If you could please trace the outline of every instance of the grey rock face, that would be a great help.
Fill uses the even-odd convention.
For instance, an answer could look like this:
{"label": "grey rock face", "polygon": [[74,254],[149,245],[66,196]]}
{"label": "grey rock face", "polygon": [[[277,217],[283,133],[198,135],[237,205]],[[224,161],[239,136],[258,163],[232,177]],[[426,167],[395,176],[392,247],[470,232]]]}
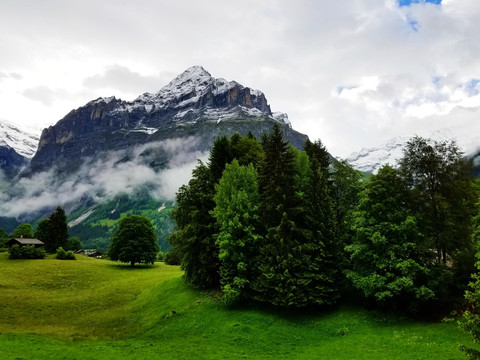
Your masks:
{"label": "grey rock face", "polygon": [[108,151],[132,148],[136,145],[151,142],[174,138],[198,137],[199,150],[209,149],[217,136],[225,135],[229,136],[236,132],[244,134],[251,130],[258,138],[263,133],[269,131],[275,122],[282,123],[286,137],[294,146],[301,147],[307,136],[292,130],[286,114],[272,113],[265,96],[262,92],[245,87],[235,82],[214,78],[201,67],[193,67],[188,69],[155,94],[145,93],[133,101],[129,102],[114,98],[100,98],[72,111],[55,125],[45,129],[42,133],[37,151],[24,175],[56,167],[60,171],[68,171],[77,168],[86,158],[93,159]]}
{"label": "grey rock face", "polygon": [[7,179],[12,178],[17,175],[22,168],[28,163],[28,159],[19,154],[12,148],[6,145],[4,146],[0,146],[0,169],[7,178]]}

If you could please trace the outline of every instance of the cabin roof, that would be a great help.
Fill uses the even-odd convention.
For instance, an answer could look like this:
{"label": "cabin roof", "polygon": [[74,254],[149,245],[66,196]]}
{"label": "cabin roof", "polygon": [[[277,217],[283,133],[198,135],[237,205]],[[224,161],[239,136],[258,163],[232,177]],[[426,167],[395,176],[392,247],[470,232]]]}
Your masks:
{"label": "cabin roof", "polygon": [[7,243],[11,243],[16,242],[22,245],[43,245],[45,244],[41,241],[37,239],[33,238],[13,238]]}

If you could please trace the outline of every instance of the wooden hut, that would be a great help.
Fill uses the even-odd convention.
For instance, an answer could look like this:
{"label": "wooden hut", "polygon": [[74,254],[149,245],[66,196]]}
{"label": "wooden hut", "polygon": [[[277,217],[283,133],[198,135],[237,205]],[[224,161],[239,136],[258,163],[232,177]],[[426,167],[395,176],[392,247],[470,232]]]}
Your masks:
{"label": "wooden hut", "polygon": [[13,238],[7,242],[6,245],[10,247],[14,245],[18,245],[21,247],[29,245],[33,245],[37,248],[46,245],[41,241],[37,239],[33,238]]}

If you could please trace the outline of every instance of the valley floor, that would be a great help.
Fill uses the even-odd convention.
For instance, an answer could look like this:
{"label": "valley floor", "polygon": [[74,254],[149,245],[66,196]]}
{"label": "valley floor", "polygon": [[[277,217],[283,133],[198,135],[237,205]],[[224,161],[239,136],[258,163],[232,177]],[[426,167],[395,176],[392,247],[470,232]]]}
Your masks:
{"label": "valley floor", "polygon": [[180,268],[157,263],[152,267],[131,268],[126,265],[79,256],[76,261],[62,261],[49,257],[44,260],[8,260],[6,254],[0,254],[0,359],[11,359],[251,359],[464,359],[458,348],[460,344],[471,344],[469,337],[461,332],[455,323],[424,323],[352,307],[342,306],[328,312],[291,312],[274,310],[257,305],[235,308],[227,308],[219,302],[215,293],[195,291],[182,284]]}

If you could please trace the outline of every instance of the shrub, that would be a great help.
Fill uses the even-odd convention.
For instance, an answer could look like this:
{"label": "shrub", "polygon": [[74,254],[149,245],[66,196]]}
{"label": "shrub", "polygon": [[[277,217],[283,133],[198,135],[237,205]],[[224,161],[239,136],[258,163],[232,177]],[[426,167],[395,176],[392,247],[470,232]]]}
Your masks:
{"label": "shrub", "polygon": [[166,254],[161,251],[160,250],[157,254],[157,260],[160,261],[164,261],[165,255]]}
{"label": "shrub", "polygon": [[9,259],[20,259],[22,258],[22,254],[21,249],[19,245],[14,245],[10,247],[9,252]]}
{"label": "shrub", "polygon": [[61,247],[59,247],[56,252],[56,259],[65,260],[74,260],[76,259],[72,251],[66,251]]}
{"label": "shrub", "polygon": [[170,250],[164,254],[164,260],[165,264],[170,265],[180,265],[180,260],[179,256],[177,252],[173,250]]}
{"label": "shrub", "polygon": [[9,259],[42,259],[44,258],[46,254],[44,249],[42,248],[36,248],[35,246],[31,245],[21,247],[18,245],[13,245],[9,250]]}

